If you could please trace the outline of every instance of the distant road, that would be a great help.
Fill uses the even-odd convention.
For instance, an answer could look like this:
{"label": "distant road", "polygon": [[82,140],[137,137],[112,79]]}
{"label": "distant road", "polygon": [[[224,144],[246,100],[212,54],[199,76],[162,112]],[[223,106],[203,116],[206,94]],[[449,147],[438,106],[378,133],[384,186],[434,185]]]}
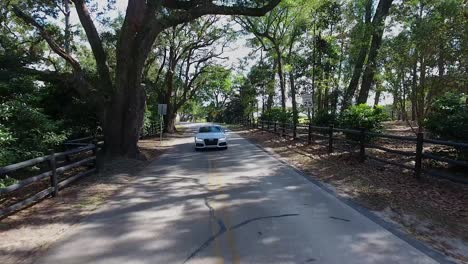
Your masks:
{"label": "distant road", "polygon": [[[102,264],[123,263],[127,264],[210,263],[253,263],[257,264],[290,263],[337,263],[341,264],[390,263],[439,263],[420,250],[396,236],[310,181],[292,169],[234,133],[230,137],[230,148],[225,151],[194,152],[193,137],[178,139],[177,145],[144,170],[134,184],[117,196],[54,246],[36,263],[45,264],[97,263]],[[195,129],[197,124],[185,124],[190,129]]]}

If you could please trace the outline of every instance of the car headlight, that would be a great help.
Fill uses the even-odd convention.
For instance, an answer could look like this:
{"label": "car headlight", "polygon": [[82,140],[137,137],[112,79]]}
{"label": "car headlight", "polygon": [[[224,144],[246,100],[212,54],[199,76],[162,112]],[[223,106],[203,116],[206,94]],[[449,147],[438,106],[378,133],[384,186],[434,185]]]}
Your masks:
{"label": "car headlight", "polygon": [[226,137],[221,137],[223,138],[219,138],[219,141],[226,141]]}
{"label": "car headlight", "polygon": [[197,138],[194,139],[198,142],[203,142],[203,139]]}

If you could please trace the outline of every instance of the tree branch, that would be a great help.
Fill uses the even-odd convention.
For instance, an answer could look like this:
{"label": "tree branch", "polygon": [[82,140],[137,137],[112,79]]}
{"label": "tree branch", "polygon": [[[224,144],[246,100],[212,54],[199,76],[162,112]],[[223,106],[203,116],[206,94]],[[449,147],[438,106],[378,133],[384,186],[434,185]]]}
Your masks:
{"label": "tree branch", "polygon": [[[224,5],[216,5],[210,0],[198,0],[186,1],[162,0],[161,3],[164,8],[169,9],[169,15],[164,15],[160,17],[156,17],[154,16],[146,21],[147,25],[143,31],[142,38],[140,45],[138,48],[143,51],[143,55],[148,53],[158,34],[169,27],[192,21],[204,15],[234,15],[257,16],[263,16],[277,6],[282,0],[271,0],[266,4],[260,7],[247,7],[239,5],[228,6]],[[157,9],[157,4],[152,8]],[[160,13],[168,13],[164,11]]]}
{"label": "tree branch", "polygon": [[[218,5],[214,4],[212,0],[199,0],[185,1],[163,0],[162,3],[163,7],[175,10],[184,10],[188,12],[186,15],[196,16],[198,17],[204,15],[210,14],[217,15],[235,15],[258,16],[262,16],[269,12],[281,2],[281,0],[273,0],[269,1],[264,5],[260,7],[248,7],[241,5],[234,5],[230,6],[224,5]],[[187,22],[191,20],[185,21]]]}
{"label": "tree branch", "polygon": [[[71,0],[74,2],[78,16],[83,27],[85,31],[93,53],[96,62],[97,68],[98,73],[102,80],[105,86],[112,86],[112,84],[109,69],[107,62],[107,55],[103,47],[101,39],[97,31],[84,0]],[[105,87],[109,89],[111,87]]]}
{"label": "tree branch", "polygon": [[51,49],[58,55],[64,59],[70,64],[74,71],[74,72],[81,73],[82,69],[78,61],[74,59],[74,58],[58,45],[56,41],[52,37],[46,29],[29,15],[23,12],[18,6],[14,5],[12,9],[16,16],[23,20],[25,23],[30,25],[36,28],[44,39],[45,39]]}

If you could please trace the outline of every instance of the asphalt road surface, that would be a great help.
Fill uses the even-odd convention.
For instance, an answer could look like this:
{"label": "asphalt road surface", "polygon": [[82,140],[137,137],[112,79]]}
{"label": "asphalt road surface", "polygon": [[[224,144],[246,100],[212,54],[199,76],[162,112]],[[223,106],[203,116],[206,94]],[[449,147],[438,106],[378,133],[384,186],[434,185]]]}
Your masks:
{"label": "asphalt road surface", "polygon": [[[144,171],[134,184],[121,193],[54,245],[35,263],[46,264],[97,263],[101,264],[126,263],[130,264],[200,263],[206,264],[217,263],[359,263],[438,263],[425,253],[401,239],[310,181],[291,168],[232,132],[229,150],[194,152],[193,137],[178,139],[177,145],[148,167]],[[197,125],[189,124],[192,130]]]}

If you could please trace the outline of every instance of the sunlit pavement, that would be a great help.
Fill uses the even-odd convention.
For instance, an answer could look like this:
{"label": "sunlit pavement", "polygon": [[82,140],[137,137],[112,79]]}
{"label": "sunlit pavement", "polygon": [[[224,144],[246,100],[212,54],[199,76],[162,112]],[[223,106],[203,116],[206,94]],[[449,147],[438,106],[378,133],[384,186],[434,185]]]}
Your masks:
{"label": "sunlit pavement", "polygon": [[[237,135],[231,133],[229,150],[194,152],[193,137],[178,139],[178,144],[147,168],[138,180],[51,248],[37,263],[45,264],[92,263],[112,264],[117,263],[262,263],[438,263],[427,255],[385,229],[302,176],[289,167]],[[188,129],[196,129],[195,125],[191,124]]]}

